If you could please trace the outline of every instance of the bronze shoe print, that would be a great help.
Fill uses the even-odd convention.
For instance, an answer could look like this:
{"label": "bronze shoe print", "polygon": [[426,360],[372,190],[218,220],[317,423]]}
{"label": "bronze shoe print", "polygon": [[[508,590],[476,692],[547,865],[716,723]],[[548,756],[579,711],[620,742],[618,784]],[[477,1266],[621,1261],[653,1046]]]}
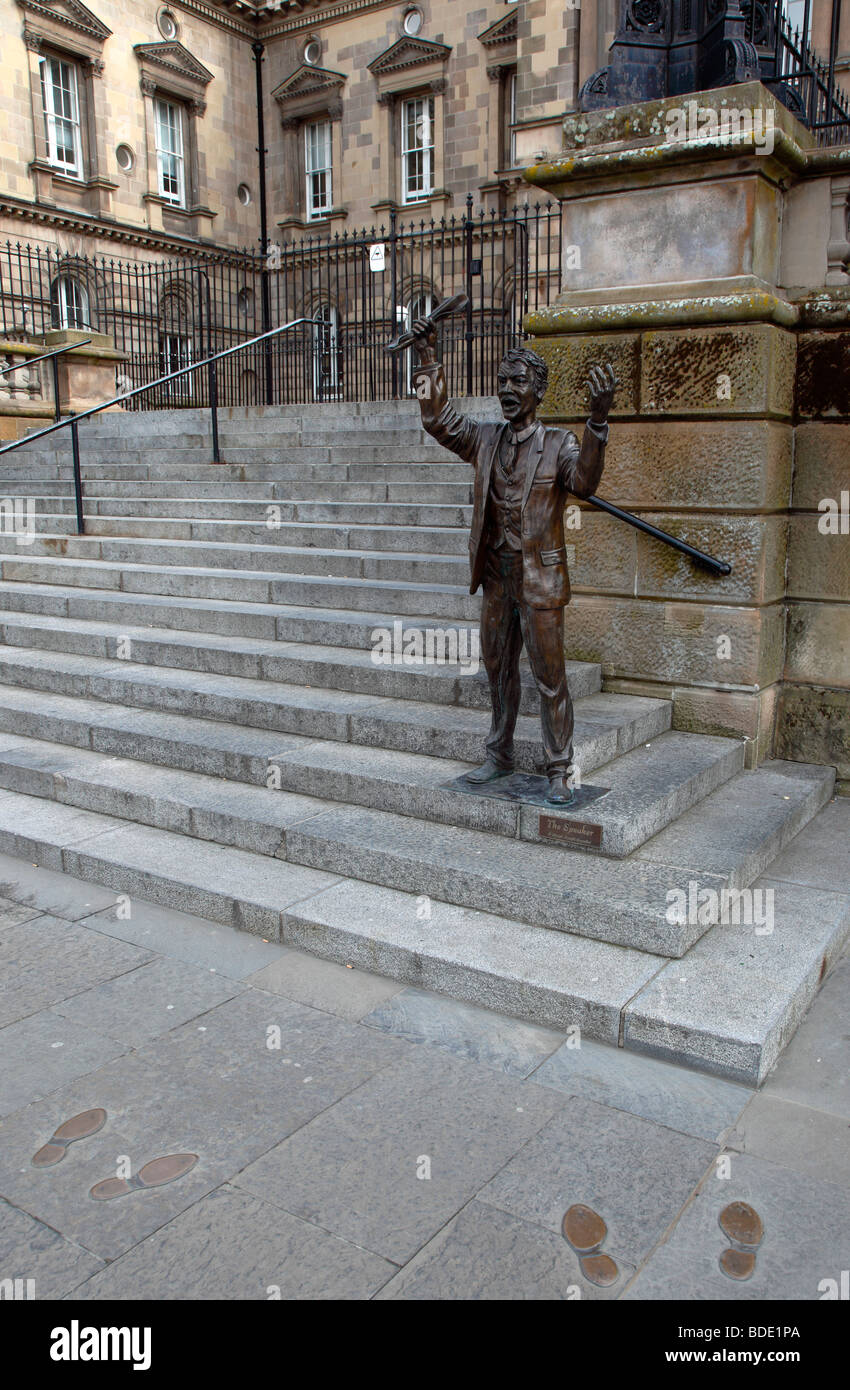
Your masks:
{"label": "bronze shoe print", "polygon": [[148,1189],[164,1185],[177,1180],[188,1174],[198,1161],[198,1155],[189,1153],[182,1153],[163,1156],[148,1162],[137,1173],[129,1178],[111,1177],[96,1183],[89,1194],[92,1199],[100,1201],[109,1200],[126,1195],[133,1191]]}
{"label": "bronze shoe print", "polygon": [[606,1224],[602,1217],[591,1208],[583,1204],[575,1204],[568,1209],[563,1219],[562,1230],[564,1237],[578,1255],[581,1272],[587,1281],[597,1286],[608,1287],[615,1283],[619,1277],[619,1269],[612,1257],[599,1251],[608,1233]]}
{"label": "bronze shoe print", "polygon": [[718,1219],[721,1230],[730,1242],[730,1247],[723,1251],[719,1258],[720,1270],[729,1278],[741,1281],[749,1279],[754,1273],[756,1266],[756,1250],[764,1237],[764,1226],[759,1214],[748,1203],[737,1201],[725,1206]]}
{"label": "bronze shoe print", "polygon": [[34,1154],[31,1160],[32,1165],[38,1168],[47,1168],[60,1162],[64,1157],[70,1144],[95,1135],[103,1126],[107,1118],[106,1110],[99,1108],[94,1108],[81,1113],[62,1123],[57,1129],[51,1139]]}

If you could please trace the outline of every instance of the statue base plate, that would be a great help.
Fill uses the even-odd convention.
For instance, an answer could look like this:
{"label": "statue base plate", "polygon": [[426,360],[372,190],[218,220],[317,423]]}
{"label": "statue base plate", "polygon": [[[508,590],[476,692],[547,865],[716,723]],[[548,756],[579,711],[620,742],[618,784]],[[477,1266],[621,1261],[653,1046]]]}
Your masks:
{"label": "statue base plate", "polygon": [[515,772],[507,776],[482,784],[469,783],[463,776],[442,784],[445,788],[475,796],[527,803],[546,808],[553,814],[566,813],[570,815],[606,795],[611,789],[587,784],[575,789],[573,799],[569,804],[556,805],[547,801],[548,777],[520,772]]}

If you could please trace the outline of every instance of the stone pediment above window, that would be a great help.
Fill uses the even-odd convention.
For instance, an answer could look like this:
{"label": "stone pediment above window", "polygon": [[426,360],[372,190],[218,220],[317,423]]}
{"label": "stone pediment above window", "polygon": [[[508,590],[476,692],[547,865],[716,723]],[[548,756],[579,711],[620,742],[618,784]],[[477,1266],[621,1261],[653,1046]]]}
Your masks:
{"label": "stone pediment above window", "polygon": [[452,50],[449,46],[428,40],[406,36],[398,40],[368,65],[369,71],[377,78],[402,74],[415,67],[426,65],[444,64]]}
{"label": "stone pediment above window", "polygon": [[134,50],[141,67],[143,76],[168,90],[173,90],[180,94],[195,94],[213,79],[213,74],[182,44],[176,41],[135,45]]}
{"label": "stone pediment above window", "polygon": [[513,9],[486,27],[478,36],[480,42],[487,48],[494,48],[504,45],[515,44],[517,39],[517,11]]}
{"label": "stone pediment above window", "polygon": [[330,106],[336,109],[342,88],[347,79],[345,74],[320,68],[307,64],[303,64],[281,82],[272,94],[279,107],[284,118],[296,117],[300,114]]}
{"label": "stone pediment above window", "polygon": [[28,47],[39,48],[42,42],[68,45],[92,53],[97,52],[112,32],[94,13],[78,0],[29,0],[16,0],[24,15],[24,37]]}

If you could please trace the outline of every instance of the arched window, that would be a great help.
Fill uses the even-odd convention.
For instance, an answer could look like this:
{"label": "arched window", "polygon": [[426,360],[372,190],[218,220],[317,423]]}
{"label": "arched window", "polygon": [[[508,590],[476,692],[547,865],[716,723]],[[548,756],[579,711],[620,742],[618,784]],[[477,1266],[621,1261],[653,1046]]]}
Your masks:
{"label": "arched window", "polygon": [[58,275],[51,283],[50,292],[52,327],[60,329],[87,329],[91,327],[88,293],[84,285],[71,275]]}
{"label": "arched window", "polygon": [[338,399],[339,395],[339,364],[338,311],[334,305],[326,303],[319,307],[314,316],[314,396],[317,401]]}
{"label": "arched window", "polygon": [[[196,357],[193,351],[194,325],[192,308],[187,292],[172,283],[166,286],[161,295],[159,317],[159,334],[160,376],[188,367]],[[194,381],[193,375],[188,374],[169,383],[164,389],[169,399],[184,400],[191,394]]]}

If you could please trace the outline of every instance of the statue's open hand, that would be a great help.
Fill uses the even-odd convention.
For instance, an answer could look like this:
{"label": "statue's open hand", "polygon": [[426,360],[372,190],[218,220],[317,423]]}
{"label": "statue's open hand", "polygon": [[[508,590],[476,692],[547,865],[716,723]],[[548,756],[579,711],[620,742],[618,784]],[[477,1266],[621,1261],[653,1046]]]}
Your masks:
{"label": "statue's open hand", "polygon": [[610,363],[602,367],[591,367],[587,384],[590,395],[591,407],[590,417],[593,423],[600,425],[606,423],[613,401],[618,382],[613,368]]}
{"label": "statue's open hand", "polygon": [[430,318],[415,319],[411,330],[414,337],[414,345],[418,353],[420,361],[426,364],[436,362],[437,329]]}

